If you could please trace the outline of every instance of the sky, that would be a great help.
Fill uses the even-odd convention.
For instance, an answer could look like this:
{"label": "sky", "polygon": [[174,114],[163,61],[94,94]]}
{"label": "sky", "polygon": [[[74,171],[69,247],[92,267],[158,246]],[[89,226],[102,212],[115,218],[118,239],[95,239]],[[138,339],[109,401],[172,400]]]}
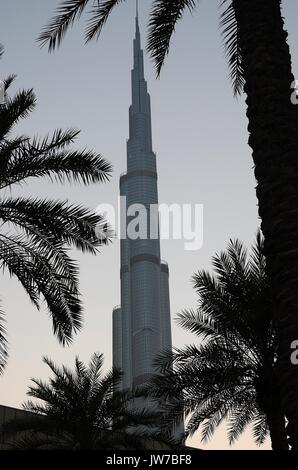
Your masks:
{"label": "sky", "polygon": [[[170,53],[160,79],[156,80],[153,65],[149,57],[145,57],[145,71],[152,102],[153,144],[157,157],[160,203],[204,204],[204,243],[199,251],[185,251],[182,240],[163,240],[161,244],[162,258],[169,262],[171,305],[173,324],[173,345],[178,346],[195,342],[196,338],[175,325],[176,314],[185,308],[196,306],[196,296],[192,287],[192,275],[200,269],[210,269],[212,256],[225,248],[230,238],[240,238],[247,246],[252,243],[259,223],[251,151],[247,144],[248,137],[244,98],[234,99],[218,25],[219,11],[217,0],[204,0],[194,14],[187,14],[177,28]],[[132,65],[132,42],[134,35],[135,0],[127,0],[115,9],[99,41],[85,46],[83,39],[84,19],[69,32],[61,48],[53,55],[39,48],[35,41],[42,27],[48,20],[59,2],[55,0],[0,0],[0,43],[4,44],[6,52],[0,64],[0,79],[14,72],[19,77],[9,93],[21,88],[34,89],[39,104],[31,117],[18,125],[17,134],[44,136],[58,128],[74,127],[83,130],[74,147],[94,149],[112,163],[114,169],[111,181],[106,184],[83,187],[67,185],[54,185],[45,180],[30,180],[23,188],[13,188],[10,193],[61,199],[84,205],[92,209],[103,203],[116,205],[119,193],[119,176],[126,168],[126,140],[128,136],[128,110],[130,103],[130,72]],[[58,363],[72,365],[77,354],[86,362],[95,351],[104,353],[107,369],[112,365],[112,308],[120,303],[119,242],[115,241],[95,257],[74,253],[80,267],[80,280],[85,312],[83,328],[70,347],[62,348],[52,334],[50,320],[44,308],[40,313],[34,309],[17,281],[1,274],[1,304],[6,313],[10,356],[5,373],[0,379],[0,404],[20,407],[26,398],[26,390],[32,377],[47,379],[49,370],[42,362],[42,356],[48,356]],[[296,22],[298,7],[296,0],[283,0],[283,8],[293,60],[293,72],[298,74],[298,32]],[[228,448],[224,425],[204,448],[213,449]],[[144,46],[147,20],[152,0],[140,0],[140,21]],[[234,448],[255,448],[248,430]],[[203,447],[196,436],[191,445]]]}

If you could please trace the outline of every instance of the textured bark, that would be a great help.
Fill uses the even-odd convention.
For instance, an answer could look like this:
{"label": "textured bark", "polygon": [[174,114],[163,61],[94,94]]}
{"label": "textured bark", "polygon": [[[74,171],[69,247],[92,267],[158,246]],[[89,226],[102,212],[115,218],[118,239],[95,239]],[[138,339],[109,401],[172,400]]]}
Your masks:
{"label": "textured bark", "polygon": [[279,355],[277,371],[281,394],[283,410],[289,423],[287,428],[292,448],[298,450],[298,366],[291,364],[291,342],[298,339],[298,107],[291,103],[291,84],[294,80],[291,64],[291,58],[282,16],[280,0],[232,0],[239,29],[240,44],[242,49],[247,110],[249,137],[249,144],[252,148],[257,182],[257,195],[259,203],[259,214],[262,220],[262,228],[265,238],[265,250],[268,274],[275,293],[275,323],[278,333]]}

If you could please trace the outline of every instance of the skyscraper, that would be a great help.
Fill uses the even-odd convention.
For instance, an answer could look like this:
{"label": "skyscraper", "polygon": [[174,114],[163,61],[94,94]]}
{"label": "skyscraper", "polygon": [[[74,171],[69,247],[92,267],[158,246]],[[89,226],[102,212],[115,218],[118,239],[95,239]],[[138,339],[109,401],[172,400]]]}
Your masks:
{"label": "skyscraper", "polygon": [[[129,111],[129,139],[127,143],[127,172],[120,177],[120,195],[126,198],[125,207],[121,208],[125,213],[125,236],[121,240],[121,306],[113,310],[113,360],[114,366],[123,369],[122,389],[127,389],[143,384],[154,371],[153,361],[162,350],[171,348],[171,330],[169,288],[169,272],[167,263],[160,259],[160,244],[158,222],[155,228],[155,237],[150,230],[150,221],[157,220],[156,211],[158,200],[156,156],[152,148],[151,115],[150,97],[147,90],[147,85],[144,75],[144,60],[137,12],[136,19],[136,33],[134,41],[134,64],[132,72],[132,104]],[[146,209],[146,234],[138,238],[129,236],[127,230],[132,218],[131,209],[135,210],[140,206]]]}

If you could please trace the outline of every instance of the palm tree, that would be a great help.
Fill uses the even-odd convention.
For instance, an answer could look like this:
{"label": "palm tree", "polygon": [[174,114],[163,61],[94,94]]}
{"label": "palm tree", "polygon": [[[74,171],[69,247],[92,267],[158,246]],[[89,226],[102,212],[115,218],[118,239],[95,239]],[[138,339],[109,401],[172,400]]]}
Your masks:
{"label": "palm tree", "polygon": [[[282,0],[220,0],[225,9],[221,16],[221,25],[230,68],[234,91],[236,95],[243,90],[246,94],[249,140],[253,153],[260,216],[262,221],[262,230],[265,236],[265,251],[267,258],[267,271],[274,293],[276,305],[274,311],[275,322],[278,333],[279,349],[278,371],[283,407],[289,423],[287,427],[293,449],[298,449],[298,381],[297,369],[290,360],[292,342],[298,338],[298,288],[298,219],[295,215],[298,211],[298,167],[296,163],[298,151],[298,108],[293,105],[291,98],[293,92],[291,88],[294,78],[292,71],[291,57],[282,15]],[[90,13],[85,36],[87,41],[98,37],[111,12],[122,0],[63,0],[58,8],[57,14],[44,29],[39,38],[40,44],[47,44],[50,50],[54,50],[61,42],[67,30],[90,5]],[[149,25],[148,49],[155,61],[158,76],[160,72],[170,48],[170,42],[176,26],[187,10],[193,11],[199,0],[154,0]]]}
{"label": "palm tree", "polygon": [[211,438],[221,421],[227,420],[229,443],[234,443],[248,424],[252,425],[254,437],[257,444],[263,443],[269,430],[273,449],[288,449],[285,427],[285,418],[282,411],[275,372],[276,352],[276,336],[272,324],[272,294],[265,271],[265,258],[263,254],[263,241],[260,232],[249,258],[243,244],[237,240],[231,241],[226,251],[213,257],[214,276],[203,270],[194,276],[195,288],[199,296],[198,306],[196,310],[183,311],[178,318],[179,324],[188,331],[196,334],[199,339],[199,345],[191,345],[171,353],[167,353],[159,359],[162,374],[154,379],[154,394],[171,403],[168,398],[183,396],[182,400],[170,405],[170,419],[180,420],[182,408],[189,418],[186,433],[192,435],[200,428],[202,432],[202,441]]}
{"label": "palm tree", "polygon": [[[35,307],[40,308],[42,300],[44,300],[52,319],[54,333],[62,344],[69,343],[82,323],[82,308],[78,283],[78,269],[76,263],[69,257],[69,250],[74,247],[83,252],[96,254],[100,246],[108,241],[100,235],[100,230],[106,231],[106,224],[102,217],[81,206],[71,205],[67,201],[45,200],[36,197],[13,197],[13,189],[16,185],[20,186],[34,178],[45,178],[61,183],[67,181],[86,185],[107,181],[112,168],[100,155],[88,150],[79,151],[70,148],[80,131],[72,129],[66,130],[56,130],[53,135],[41,139],[15,135],[15,127],[18,122],[29,115],[35,107],[36,101],[34,93],[30,91],[19,91],[13,98],[7,98],[5,104],[0,107],[0,188],[2,192],[0,204],[0,264],[2,269],[18,279]],[[0,362],[0,372],[4,367],[7,354],[4,326],[0,323]],[[7,89],[15,77],[11,76],[4,82]]]}
{"label": "palm tree", "polygon": [[27,419],[17,420],[6,424],[4,428],[6,439],[13,436],[14,440],[11,444],[13,448],[22,449],[67,449],[71,450],[102,449],[125,449],[160,448],[164,445],[168,449],[174,441],[169,437],[156,431],[156,425],[160,420],[160,413],[144,408],[131,405],[136,396],[140,398],[141,393],[123,392],[117,389],[121,379],[121,372],[115,369],[103,374],[103,354],[94,354],[88,366],[85,365],[76,357],[74,373],[66,367],[59,368],[50,360],[44,357],[44,362],[49,366],[54,376],[47,383],[33,378],[33,385],[29,387],[28,395],[38,400],[38,404],[31,401],[24,404],[24,409],[31,413]]}

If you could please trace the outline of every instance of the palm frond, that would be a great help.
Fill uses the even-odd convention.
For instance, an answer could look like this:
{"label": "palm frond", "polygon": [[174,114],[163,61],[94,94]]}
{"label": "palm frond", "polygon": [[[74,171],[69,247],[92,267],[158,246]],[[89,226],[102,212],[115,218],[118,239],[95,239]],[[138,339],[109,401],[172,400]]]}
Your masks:
{"label": "palm frond", "polygon": [[100,216],[93,213],[87,209],[79,206],[70,205],[65,201],[39,200],[41,199],[23,198],[18,198],[8,198],[3,200],[0,209],[0,218],[4,222],[22,229],[31,240],[38,246],[45,246],[52,247],[54,251],[61,246],[75,247],[81,251],[95,254],[97,249],[103,242],[97,235],[98,229],[107,222]]}
{"label": "palm frond", "polygon": [[239,282],[239,280],[246,282],[248,272],[247,257],[247,251],[242,242],[236,239],[237,240],[230,240],[229,244],[226,250],[218,255],[217,253],[212,259],[212,264],[217,275],[219,282],[225,286],[229,286],[234,285],[235,281]]}
{"label": "palm frond", "polygon": [[57,9],[56,14],[50,21],[42,30],[37,40],[42,47],[48,45],[49,52],[53,51],[59,47],[68,29],[73,25],[76,20],[79,20],[82,14],[90,1],[91,0],[63,0]]}
{"label": "palm frond", "polygon": [[149,31],[147,44],[147,48],[155,64],[158,76],[160,75],[161,69],[169,52],[171,39],[175,30],[175,27],[182,17],[187,8],[190,12],[194,11],[197,1],[195,0],[154,0],[149,21]]}
{"label": "palm frond", "polygon": [[89,378],[90,382],[90,394],[91,396],[96,394],[98,389],[97,386],[99,380],[102,373],[103,364],[104,360],[103,354],[101,354],[95,353],[92,357],[90,362],[89,365],[87,374]]}
{"label": "palm frond", "polygon": [[266,278],[266,259],[264,253],[264,239],[262,234],[260,230],[258,230],[256,235],[256,239],[255,243],[252,247],[252,253],[250,259],[250,269],[256,280],[260,282],[264,281]]}
{"label": "palm frond", "polygon": [[260,414],[256,410],[255,401],[248,396],[243,396],[238,406],[235,406],[231,412],[228,421],[228,437],[230,445],[234,444],[237,439],[241,436],[247,426],[254,420],[255,416]]}
{"label": "palm frond", "polygon": [[32,270],[33,269],[30,256],[31,248],[24,237],[18,236],[0,234],[0,265],[3,270],[7,269],[11,277],[14,276],[20,281],[35,307],[39,308],[37,289],[33,279]]}
{"label": "palm frond", "polygon": [[12,146],[9,141],[0,146],[0,160],[2,160],[3,175],[0,180],[0,189],[22,181],[30,177],[48,177],[51,181],[81,183],[86,185],[95,183],[108,181],[112,168],[110,164],[103,158],[94,152],[85,150],[81,151],[71,151],[66,149],[74,140],[78,133],[75,129],[66,131],[57,130],[51,138],[47,137],[41,141],[24,139],[19,146]]}
{"label": "palm frond", "polygon": [[[74,335],[81,326],[82,314],[82,306],[78,283],[78,267],[68,254],[73,246],[81,251],[96,254],[98,247],[108,243],[112,236],[107,221],[83,207],[72,205],[62,201],[53,201],[19,197],[15,198],[2,196],[0,207],[1,230],[0,237],[0,267],[19,280],[35,307],[39,309],[44,302],[51,317],[54,333],[62,344],[71,342]],[[88,184],[108,181],[112,166],[99,155],[92,151],[75,151],[70,148],[79,133],[77,129],[58,130],[42,139],[36,137],[32,139],[24,135],[19,136],[11,135],[15,125],[22,119],[26,118],[35,107],[36,101],[33,90],[19,92],[11,98],[7,98],[5,103],[0,109],[0,189],[10,187],[14,184],[18,184],[31,177],[47,177],[52,181]],[[10,75],[5,81],[6,89],[13,83],[15,76]],[[4,361],[5,347],[0,354],[0,372]],[[4,344],[4,330],[0,330],[0,343]]]}
{"label": "palm frond", "polygon": [[107,21],[113,9],[125,0],[100,0],[102,1],[95,2],[90,12],[90,18],[89,18],[85,34],[86,43],[100,36],[103,27]]}
{"label": "palm frond", "polygon": [[[44,212],[40,211],[40,205],[32,204],[32,200],[26,200],[19,198],[15,200],[4,200],[0,208],[0,217],[4,223],[7,222],[23,229],[27,237],[27,246],[28,250],[25,254],[29,260],[31,251],[35,246],[35,251],[45,254],[58,271],[62,279],[67,279],[69,286],[73,289],[77,290],[78,282],[78,268],[75,262],[69,256],[65,244],[78,246],[84,251],[94,252],[97,241],[94,245],[94,235],[89,236],[84,226],[82,233],[73,233],[73,227],[68,225],[69,221],[65,224],[60,219],[61,226],[56,228],[54,221],[57,213],[52,213],[52,218],[48,219],[48,212],[44,218]],[[42,206],[46,203],[44,200]],[[78,232],[75,228],[74,232]],[[51,207],[45,206],[49,209]],[[78,242],[75,241],[79,238]],[[87,248],[85,246],[86,242]]]}
{"label": "palm frond", "polygon": [[[254,265],[242,243],[236,240],[230,242],[226,251],[213,257],[212,262],[216,276],[212,276],[204,271],[197,273],[194,277],[195,288],[199,295],[198,315],[204,315],[211,318],[216,326],[218,332],[227,338],[232,331],[237,336],[241,335],[243,345],[246,344],[246,349],[253,350],[257,355],[257,350],[264,341],[262,336],[265,330],[258,329],[264,316],[268,326],[268,320],[266,311],[270,308],[269,295],[267,291],[267,283],[264,270],[263,276],[256,275]],[[263,263],[265,259],[258,259]],[[259,341],[257,345],[256,334]]]}
{"label": "palm frond", "polygon": [[0,139],[2,140],[20,120],[25,118],[32,112],[35,107],[36,103],[36,98],[32,90],[28,91],[21,91],[16,94],[13,98],[8,98],[5,103],[0,109]]}
{"label": "palm frond", "polygon": [[186,433],[191,437],[202,425],[201,433],[202,441],[206,441],[210,439],[214,433],[216,428],[226,416],[229,410],[229,406],[231,401],[231,394],[228,392],[224,392],[220,391],[218,394],[214,394],[213,396],[199,402],[198,406],[196,406],[194,401],[189,401],[187,406],[185,407],[187,413],[193,412],[192,413],[186,427]]}
{"label": "palm frond", "polygon": [[263,445],[268,434],[269,430],[266,414],[261,414],[254,420],[253,427],[253,434],[255,441],[257,445]]}
{"label": "palm frond", "polygon": [[207,338],[215,338],[221,335],[221,333],[217,325],[211,317],[201,310],[195,311],[191,309],[189,310],[184,310],[177,315],[177,323],[183,328],[194,333],[198,336],[203,340]]}
{"label": "palm frond", "polygon": [[48,258],[48,250],[35,250],[25,237],[0,234],[0,256],[2,267],[7,268],[10,274],[16,276],[19,280],[32,301],[37,308],[40,308],[40,295],[42,295],[48,307],[50,316],[52,317],[53,330],[62,344],[66,342],[71,342],[73,335],[81,326],[81,302],[79,298],[79,291],[74,279],[62,278],[60,270],[61,265]]}
{"label": "palm frond", "polygon": [[16,75],[12,74],[10,75],[2,81],[4,81],[5,92],[10,86],[11,86],[17,77]]}
{"label": "palm frond", "polygon": [[26,144],[16,152],[9,163],[9,170],[0,182],[0,189],[14,184],[19,183],[30,177],[48,177],[50,181],[76,183],[87,185],[94,183],[103,182],[109,180],[109,175],[112,167],[101,157],[90,151],[56,152],[52,154],[40,155],[32,155],[30,148]]}
{"label": "palm frond", "polygon": [[242,59],[238,25],[236,19],[232,0],[223,0],[220,6],[222,6],[229,2],[229,4],[220,16],[220,26],[222,29],[222,33],[226,55],[228,60],[230,71],[230,78],[232,82],[234,96],[238,96],[242,93],[245,82],[243,74]]}

